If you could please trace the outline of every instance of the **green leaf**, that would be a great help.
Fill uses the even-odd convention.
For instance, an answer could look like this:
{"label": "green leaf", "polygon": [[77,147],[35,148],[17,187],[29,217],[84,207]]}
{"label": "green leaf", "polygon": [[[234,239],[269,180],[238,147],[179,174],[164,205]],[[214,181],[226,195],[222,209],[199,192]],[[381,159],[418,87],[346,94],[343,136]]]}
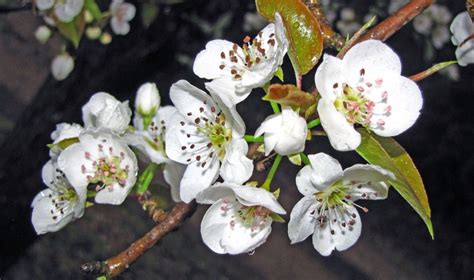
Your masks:
{"label": "green leaf", "polygon": [[141,16],[141,20],[144,27],[147,28],[150,26],[157,17],[158,13],[158,8],[157,4],[149,3],[144,2],[146,3],[142,3],[141,8],[142,13]]}
{"label": "green leaf", "polygon": [[271,21],[274,21],[274,14],[278,12],[282,17],[289,43],[289,48],[288,52],[289,56],[297,75],[303,75],[309,72],[318,62],[322,54],[323,48],[323,36],[318,22],[312,13],[304,3],[300,0],[256,0],[257,9],[260,14]]}
{"label": "green leaf", "polygon": [[139,193],[143,193],[147,191],[151,182],[153,179],[156,172],[158,168],[158,165],[152,162],[153,163],[150,163],[139,177],[135,186],[135,192]]}
{"label": "green leaf", "polygon": [[71,145],[79,142],[79,138],[77,137],[73,137],[75,138],[71,138],[65,139],[55,144],[48,144],[47,146],[51,149],[55,148],[56,147],[61,148],[59,149],[63,150],[70,146]]}
{"label": "green leaf", "polygon": [[279,80],[280,78],[280,81],[284,82],[284,74],[283,70],[281,66],[280,65],[275,73],[275,75]]}
{"label": "green leaf", "polygon": [[295,155],[290,155],[288,156],[288,160],[293,164],[299,166],[301,166],[302,160],[301,155],[299,154],[293,154]]}
{"label": "green leaf", "polygon": [[95,279],[97,280],[107,280],[107,277],[105,276],[100,276]]}
{"label": "green leaf", "polygon": [[412,207],[420,216],[425,223],[432,238],[434,238],[434,234],[431,219],[431,212],[428,199],[422,179],[413,161],[406,151],[392,138],[388,137],[382,137],[371,134],[364,128],[359,128],[358,131],[362,137],[362,141],[360,145],[356,150],[365,160],[371,164],[377,165],[394,173],[397,179],[388,181]]}
{"label": "green leaf", "polygon": [[272,192],[273,196],[277,199],[279,198],[280,194],[280,188],[277,188],[276,190]]}
{"label": "green leaf", "polygon": [[78,46],[85,28],[85,24],[84,11],[83,11],[71,21],[69,22],[62,22],[58,20],[56,20],[56,26],[61,34],[66,37],[69,41],[71,41],[75,48],[79,47]]}
{"label": "green leaf", "polygon": [[309,108],[316,103],[316,97],[309,93],[299,90],[295,85],[289,84],[282,85],[280,84],[272,84],[268,89],[266,95],[262,99],[265,101],[275,102],[282,105],[286,106],[290,106],[294,108],[301,108],[304,112]]}
{"label": "green leaf", "polygon": [[285,223],[286,221],[285,222],[284,218],[279,215],[275,213],[271,213],[270,216],[274,222],[281,223]]}
{"label": "green leaf", "polygon": [[103,16],[101,11],[95,0],[85,0],[84,5],[85,9],[90,12],[90,13],[96,21],[102,19]]}

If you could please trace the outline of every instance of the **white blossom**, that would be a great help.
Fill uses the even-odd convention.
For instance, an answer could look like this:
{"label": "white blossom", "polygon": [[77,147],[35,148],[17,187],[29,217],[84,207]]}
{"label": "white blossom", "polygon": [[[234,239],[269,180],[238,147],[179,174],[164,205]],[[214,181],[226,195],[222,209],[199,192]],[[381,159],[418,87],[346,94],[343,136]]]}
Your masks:
{"label": "white blossom", "polygon": [[60,230],[70,222],[82,216],[84,212],[86,195],[85,189],[77,191],[70,185],[64,174],[57,167],[56,162],[50,159],[42,169],[42,174],[43,182],[49,187],[36,195],[31,205],[33,209],[31,221],[37,234],[43,234],[48,232],[52,232]]}
{"label": "white blossom", "polygon": [[474,63],[474,24],[467,11],[461,13],[456,16],[451,24],[450,29],[453,34],[451,38],[452,43],[457,47],[455,54],[459,65],[463,66]]}
{"label": "white blossom", "polygon": [[280,214],[287,214],[283,208],[277,201],[273,194],[261,188],[246,186],[225,182],[223,183],[218,183],[202,192],[197,196],[196,201],[203,204],[212,204],[205,214],[201,223],[201,233],[204,243],[213,251],[219,254],[237,254],[250,252],[264,243],[271,232],[271,227],[273,220],[271,216],[273,213]]}
{"label": "white blossom", "polygon": [[[208,87],[216,87],[215,90],[227,107],[230,107],[244,100],[250,93],[253,88],[261,87],[270,80],[283,62],[283,58],[287,51],[288,45],[281,17],[277,13],[275,16],[275,22],[268,25],[253,39],[245,36],[243,48],[234,43],[224,40],[215,40],[208,42],[205,49],[198,54],[194,62],[193,70],[196,75],[202,78],[211,79],[215,80],[205,85]],[[228,90],[221,90],[227,86]]]}
{"label": "white blossom", "polygon": [[156,111],[160,106],[161,100],[159,92],[156,86],[156,84],[152,83],[146,83],[141,85],[137,92],[135,103],[135,108],[136,112],[143,116],[153,116],[156,112]]}
{"label": "white blossom", "polygon": [[57,55],[53,60],[51,65],[51,69],[53,77],[57,80],[61,81],[67,78],[74,68],[74,61],[72,57],[67,53],[62,53],[64,54]]}
{"label": "white blossom", "polygon": [[94,198],[97,203],[112,204],[117,205],[123,202],[131,190],[135,183],[138,169],[136,156],[129,147],[125,144],[121,138],[106,130],[87,130],[79,136],[79,142],[69,146],[58,156],[58,168],[63,172],[70,183],[76,190],[86,190],[89,185],[92,185],[97,193]]}
{"label": "white blossom", "polygon": [[249,179],[253,170],[253,162],[245,156],[249,147],[243,138],[245,127],[243,121],[234,108],[227,108],[209,87],[213,99],[204,92],[185,81],[181,80],[171,86],[170,97],[178,112],[171,121],[165,135],[166,153],[170,159],[188,165],[180,184],[180,194],[183,201],[188,202],[195,198],[199,192],[209,187],[217,178],[220,174],[224,180],[236,183],[242,183]]}
{"label": "white blossom", "polygon": [[357,208],[367,212],[368,210],[355,202],[360,199],[377,200],[386,198],[388,194],[388,188],[387,181],[395,178],[392,173],[377,166],[358,164],[343,170],[337,160],[323,153],[319,153],[315,155],[308,155],[311,165],[306,166],[299,171],[296,178],[296,182],[299,192],[305,196],[292,209],[288,226],[288,234],[292,244],[303,241],[312,234],[314,248],[323,256],[329,256],[334,249],[340,251],[345,250],[352,246],[358,239],[361,233],[362,224]]}
{"label": "white blossom", "polygon": [[109,10],[112,16],[111,21],[111,27],[114,33],[118,35],[124,35],[128,34],[130,30],[130,26],[129,22],[133,19],[136,13],[136,9],[134,5],[130,3],[125,2],[122,0],[112,0],[110,5]]}
{"label": "white blossom", "polygon": [[322,126],[327,133],[331,144],[336,150],[344,151],[357,149],[361,140],[360,134],[354,128],[354,124],[359,124],[384,137],[396,136],[411,127],[418,118],[423,102],[421,92],[416,83],[409,79],[400,75],[401,71],[401,63],[395,52],[382,42],[374,40],[368,40],[354,46],[350,49],[342,60],[329,55],[324,55],[324,60],[317,70],[315,77],[316,87],[321,96],[317,109],[320,116]]}
{"label": "white blossom", "polygon": [[430,37],[434,47],[437,49],[441,49],[445,43],[449,41],[449,35],[448,24],[452,17],[452,15],[447,7],[442,5],[434,4],[429,7],[420,15],[414,18],[413,23],[414,28],[417,32],[426,36]]}
{"label": "white blossom", "polygon": [[128,101],[121,102],[117,100],[110,94],[104,92],[100,92],[93,95],[87,103],[82,108],[82,117],[86,128],[104,128],[112,130],[113,132],[121,134],[127,129],[131,118],[131,110],[128,105]]}
{"label": "white blossom", "polygon": [[303,118],[289,107],[283,108],[281,113],[277,113],[270,116],[265,119],[255,133],[255,137],[264,134],[265,155],[269,155],[272,150],[281,155],[290,155],[302,152],[304,150],[307,133],[307,124],[304,118]]}
{"label": "white blossom", "polygon": [[36,0],[35,3],[37,8],[41,11],[45,11],[50,9],[54,7],[54,12],[58,19],[63,22],[69,22],[81,12],[84,5],[84,0]]}

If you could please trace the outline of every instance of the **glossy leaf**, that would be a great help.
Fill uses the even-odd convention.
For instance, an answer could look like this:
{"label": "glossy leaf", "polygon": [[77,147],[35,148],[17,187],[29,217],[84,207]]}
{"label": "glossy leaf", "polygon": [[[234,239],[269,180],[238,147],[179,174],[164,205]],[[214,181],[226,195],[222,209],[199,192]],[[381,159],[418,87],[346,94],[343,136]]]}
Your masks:
{"label": "glossy leaf", "polygon": [[434,238],[433,228],[431,221],[431,212],[428,199],[422,179],[413,161],[406,151],[392,138],[388,137],[382,137],[369,133],[364,127],[357,130],[362,135],[362,141],[360,145],[356,150],[365,160],[371,164],[377,165],[394,173],[397,180],[391,180],[390,183],[421,217],[425,223],[432,238]]}
{"label": "glossy leaf", "polygon": [[300,0],[256,0],[257,11],[263,16],[272,21],[274,20],[274,14],[278,12],[282,17],[289,43],[289,47],[288,54],[295,70],[298,75],[303,75],[309,72],[318,62],[322,54],[323,48],[323,38],[319,23],[307,6]]}
{"label": "glossy leaf", "polygon": [[92,15],[95,20],[100,20],[102,17],[103,16],[101,11],[95,0],[85,0],[84,5],[86,10]]}
{"label": "glossy leaf", "polygon": [[263,98],[263,100],[268,101],[275,102],[282,105],[300,108],[304,111],[313,106],[316,102],[316,97],[309,93],[299,90],[295,85],[287,84],[283,85],[279,84],[272,84],[268,89],[266,94]]}

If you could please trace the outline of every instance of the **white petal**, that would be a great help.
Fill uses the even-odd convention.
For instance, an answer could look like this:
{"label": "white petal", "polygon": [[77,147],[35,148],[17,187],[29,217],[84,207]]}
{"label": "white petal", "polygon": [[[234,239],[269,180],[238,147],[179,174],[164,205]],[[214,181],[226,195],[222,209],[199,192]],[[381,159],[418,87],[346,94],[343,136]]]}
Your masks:
{"label": "white petal", "polygon": [[248,226],[246,226],[239,222],[236,222],[234,227],[227,226],[225,229],[224,234],[222,238],[221,245],[225,248],[226,252],[232,255],[250,252],[252,251],[264,243],[271,232],[271,221],[267,221],[264,225],[257,227],[257,229],[253,230]]}
{"label": "white petal", "polygon": [[85,192],[88,184],[87,175],[93,175],[93,173],[81,173],[81,166],[83,165],[92,169],[92,165],[89,160],[85,158],[84,154],[86,151],[80,143],[76,143],[69,146],[59,155],[58,160],[58,168],[63,172],[70,183],[76,190],[76,192],[81,193]]}
{"label": "white petal", "polygon": [[357,164],[344,170],[343,178],[347,183],[354,182],[356,186],[351,191],[350,189],[351,200],[362,199],[377,200],[386,198],[388,194],[388,185],[385,183],[389,180],[395,179],[395,175],[393,173],[378,166],[372,165]]}
{"label": "white petal", "polygon": [[[399,57],[392,49],[382,42],[377,40],[367,40],[357,44],[348,51],[344,57],[343,61],[344,63],[344,69],[349,72],[358,79],[360,71],[360,69],[365,69],[366,73],[371,74],[371,72],[380,73],[388,73],[401,74],[401,63]],[[353,84],[350,79],[350,84]]]}
{"label": "white petal", "polygon": [[384,82],[388,93],[387,104],[379,104],[376,106],[384,106],[389,105],[391,108],[389,115],[375,116],[371,119],[375,122],[379,120],[373,118],[377,117],[385,122],[384,126],[370,128],[378,135],[386,137],[396,136],[408,129],[415,123],[420,113],[423,102],[421,92],[415,82],[403,76],[385,75],[384,78]]}
{"label": "white petal", "polygon": [[70,21],[80,13],[84,5],[84,0],[67,0],[63,3],[56,3],[55,8],[55,13],[60,21],[64,22],[68,22]]}
{"label": "white petal", "polygon": [[237,92],[235,87],[235,83],[233,80],[226,78],[219,78],[205,84],[206,88],[211,92],[215,92],[217,96],[219,96],[223,103],[228,107],[232,107],[237,104],[241,102],[247,98],[251,91],[252,90],[248,90],[243,92]]}
{"label": "white petal", "polygon": [[172,85],[170,89],[170,97],[178,112],[186,119],[193,124],[197,118],[203,118],[214,119],[213,116],[215,116],[220,112],[219,108],[208,94],[201,90],[195,87],[185,80],[180,80]]}
{"label": "white petal", "polygon": [[[463,66],[467,66],[469,64],[473,64],[474,62],[474,39],[470,39],[470,41],[468,41],[461,46],[456,49],[455,54],[458,61],[459,65]],[[473,33],[474,35],[474,30]]]}
{"label": "white petal", "polygon": [[[227,61],[229,55],[229,51],[233,49],[234,43],[224,40],[212,40],[206,44],[206,48],[199,53],[196,57],[194,62],[193,69],[194,73],[201,78],[214,79],[222,77],[226,77],[232,79],[232,76],[229,69],[220,69],[220,65],[223,65],[223,60]],[[238,53],[242,53],[241,47],[238,47]],[[221,56],[223,52],[225,58],[224,60]]]}
{"label": "white petal", "polygon": [[305,166],[297,173],[296,178],[296,184],[299,192],[304,195],[307,196],[312,195],[317,192],[321,191],[314,186],[311,180],[312,175],[313,171],[312,167],[308,165],[309,166]]}
{"label": "white petal", "polygon": [[129,33],[130,29],[130,24],[126,21],[120,20],[116,17],[112,17],[111,21],[110,22],[112,30],[116,35],[125,35]]}
{"label": "white petal", "polygon": [[252,187],[248,186],[242,186],[225,182],[221,185],[231,187],[240,203],[246,206],[256,206],[260,205],[278,214],[286,214],[286,212],[282,206],[278,202],[274,195],[267,191],[261,188]]}
{"label": "white petal", "polygon": [[300,200],[296,203],[291,212],[290,216],[290,220],[288,224],[288,235],[290,239],[292,244],[300,242],[306,239],[310,235],[314,232],[317,221],[314,216],[314,211],[317,210],[317,203],[314,196],[305,196]]}
{"label": "white petal", "polygon": [[303,151],[305,146],[306,139],[307,133],[307,125],[305,119],[299,116],[299,114],[294,111],[290,108],[283,108],[282,113],[282,119],[283,119],[279,134],[279,138],[274,148],[275,152],[281,155],[290,155],[299,153]]}
{"label": "white petal", "polygon": [[53,59],[51,66],[51,71],[53,76],[56,80],[61,81],[68,77],[74,68],[74,60],[69,54],[65,53],[57,56]]}
{"label": "white petal", "polygon": [[72,204],[70,207],[65,207],[62,213],[54,206],[53,199],[57,199],[57,193],[50,189],[46,189],[37,194],[34,199],[32,204],[33,210],[32,216],[31,220],[37,234],[43,234],[47,232],[52,232],[57,231],[61,229],[74,219]]}
{"label": "white petal", "polygon": [[54,6],[55,0],[37,0],[34,2],[37,8],[42,11],[49,9]]}
{"label": "white petal", "polygon": [[56,190],[56,186],[54,185],[55,177],[56,173],[55,168],[57,168],[57,164],[53,164],[53,160],[50,160],[43,166],[42,171],[42,179],[45,185],[54,190]]}
{"label": "white petal", "polygon": [[324,153],[320,153],[313,155],[307,155],[311,163],[311,167],[313,171],[311,178],[314,187],[321,191],[339,179],[343,176],[343,171],[341,166],[339,162],[335,159],[328,155]]}
{"label": "white petal", "polygon": [[[231,220],[236,211],[236,207],[231,207],[226,211],[222,211],[221,208],[222,206],[227,206],[228,202],[224,205],[223,200],[225,199],[220,199],[209,208],[206,212],[202,220],[201,225],[201,235],[204,242],[211,250],[219,254],[223,254],[227,252],[221,244],[221,240],[224,235],[226,227],[228,227]],[[226,197],[226,201],[231,202],[231,205],[238,204],[233,197]]]}
{"label": "white petal", "polygon": [[334,93],[335,87],[341,88],[344,77],[343,61],[336,57],[325,54],[323,58],[323,62],[321,64],[317,69],[315,76],[315,84],[318,91],[322,98],[330,100],[332,102],[335,100],[336,96]]}
{"label": "white petal", "polygon": [[451,24],[450,29],[453,34],[453,38],[452,39],[454,44],[457,45],[461,44],[465,39],[474,33],[474,24],[471,19],[468,12],[466,11],[457,15],[454,19]]}
{"label": "white petal", "polygon": [[339,151],[347,151],[356,149],[360,144],[361,140],[361,136],[345,118],[342,114],[338,112],[330,100],[322,98],[318,104],[317,110],[320,116],[321,124],[328,135],[329,140],[333,148]]}
{"label": "white petal", "polygon": [[248,146],[245,140],[241,138],[234,138],[226,150],[226,154],[222,163],[220,171],[220,175],[225,181],[234,183],[238,184],[242,184],[248,180],[251,176],[253,172],[253,161],[246,157],[248,150]]}
{"label": "white petal", "polygon": [[231,187],[228,185],[234,185],[236,184],[228,183],[217,183],[212,186],[206,189],[199,193],[196,197],[196,202],[200,204],[212,204],[221,199],[225,197],[227,197],[231,196],[233,201],[234,199],[235,201],[235,193]]}
{"label": "white petal", "polygon": [[[165,130],[167,128],[170,123],[170,122],[173,117],[177,112],[176,108],[173,106],[163,106],[159,108],[157,114],[153,120],[154,121],[160,124],[165,127]],[[165,134],[162,131],[163,135]]]}
{"label": "white petal", "polygon": [[123,20],[128,21],[132,20],[135,16],[136,12],[136,8],[133,4],[129,3],[124,3],[120,5],[120,11],[121,15],[120,15]]}
{"label": "white petal", "polygon": [[78,137],[84,130],[81,126],[75,123],[70,124],[68,123],[61,123],[56,125],[56,130],[51,133],[51,138],[54,142],[52,143],[58,143],[66,139],[69,139]]}
{"label": "white petal", "polygon": [[218,160],[214,158],[212,161],[203,168],[196,162],[188,165],[181,181],[180,188],[180,197],[183,202],[188,203],[195,198],[198,193],[211,186],[212,183],[217,179],[219,171],[220,164]]}
{"label": "white petal", "polygon": [[180,194],[180,183],[186,169],[186,165],[181,164],[173,161],[169,161],[164,165],[163,174],[165,180],[170,186],[172,199],[176,202],[180,202],[181,201]]}
{"label": "white petal", "polygon": [[213,87],[209,87],[207,82],[206,87],[218,106],[224,114],[226,118],[226,127],[231,128],[233,133],[233,137],[243,137],[246,129],[245,124],[243,120],[237,111],[236,107],[235,105],[230,107],[226,106],[225,104]]}
{"label": "white petal", "polygon": [[[325,256],[329,256],[335,248],[339,251],[345,250],[355,244],[359,237],[361,232],[362,227],[360,217],[355,207],[351,206],[347,206],[348,211],[351,213],[355,213],[356,217],[354,220],[355,222],[351,230],[347,227],[342,227],[338,225],[331,224],[331,228],[327,222],[322,228],[318,225],[316,225],[314,234],[313,235],[313,246],[321,255]],[[348,215],[344,214],[346,221],[350,219]],[[334,234],[331,234],[331,229],[334,230]]]}
{"label": "white petal", "polygon": [[100,92],[93,95],[87,103],[82,108],[83,120],[86,128],[94,127],[99,128],[106,128],[120,134],[124,132],[127,129],[131,119],[132,112],[128,105],[128,101],[122,102],[122,103],[109,94],[104,92]]}

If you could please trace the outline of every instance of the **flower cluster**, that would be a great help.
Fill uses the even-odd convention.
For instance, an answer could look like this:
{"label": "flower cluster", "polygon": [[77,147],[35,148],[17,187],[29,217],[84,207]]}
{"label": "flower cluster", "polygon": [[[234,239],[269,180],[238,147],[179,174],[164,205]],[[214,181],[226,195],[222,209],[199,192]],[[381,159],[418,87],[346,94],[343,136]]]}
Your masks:
{"label": "flower cluster", "polygon": [[[134,5],[123,0],[112,0],[107,11],[102,12],[97,4],[94,0],[33,0],[35,7],[43,18],[46,24],[38,27],[34,35],[40,43],[45,44],[53,34],[52,30],[57,29],[65,38],[73,43],[74,47],[77,47],[81,38],[83,32],[89,39],[94,40],[99,39],[102,44],[106,44],[110,43],[112,38],[109,32],[105,31],[105,24],[110,23],[110,28],[113,33],[117,35],[124,35],[128,34],[130,30],[130,26],[129,22],[135,17],[136,9]],[[60,81],[67,78],[74,68],[74,58],[66,51],[66,47],[62,46],[60,53],[53,60],[51,64],[51,71],[54,78]]]}
{"label": "flower cluster", "polygon": [[[384,43],[369,39],[352,47],[342,59],[326,54],[315,75],[315,86],[320,96],[312,106],[319,115],[305,113],[299,106],[273,103],[274,113],[263,121],[253,135],[246,134],[246,126],[236,107],[258,88],[266,89],[272,78],[279,73],[289,45],[282,18],[277,12],[274,23],[267,24],[254,38],[245,36],[242,46],[223,40],[212,40],[196,57],[193,68],[196,75],[207,80],[204,91],[183,80],[175,82],[168,91],[173,106],[161,106],[161,98],[156,85],[152,83],[143,84],[137,91],[134,117],[127,101],[122,103],[106,92],[95,93],[82,108],[83,126],[76,124],[59,124],[52,136],[51,159],[43,169],[43,179],[48,188],[37,195],[32,204],[33,210],[32,222],[38,234],[58,230],[83,215],[85,207],[93,202],[120,205],[135,186],[144,187],[139,183],[137,156],[152,165],[161,167],[165,181],[170,185],[172,200],[188,203],[194,200],[200,204],[211,204],[202,220],[201,233],[204,243],[213,251],[220,254],[237,254],[251,252],[264,243],[271,232],[272,222],[284,222],[286,211],[278,201],[281,189],[271,190],[273,177],[283,157],[287,157],[296,164],[295,158],[300,158],[306,164],[296,175],[296,187],[304,197],[292,208],[288,226],[288,235],[292,243],[300,242],[312,235],[314,248],[322,255],[327,256],[335,249],[340,251],[351,247],[359,238],[361,231],[361,220],[357,208],[367,213],[366,208],[357,203],[362,199],[379,200],[387,197],[389,182],[396,179],[393,173],[378,166],[358,164],[343,170],[337,160],[324,153],[305,155],[304,150],[315,126],[320,122],[333,148],[339,151],[350,151],[358,148],[361,143],[361,136],[356,127],[367,129],[380,136],[387,137],[398,135],[412,126],[419,116],[423,101],[420,90],[415,82],[401,75],[401,62],[396,53]],[[276,157],[263,185],[251,180],[254,170],[254,161],[246,156],[250,149],[247,142],[258,142],[258,150],[267,157],[264,161]],[[127,21],[133,17],[134,11],[128,4],[115,0],[111,6],[112,28],[119,34],[126,34],[129,28]]]}

